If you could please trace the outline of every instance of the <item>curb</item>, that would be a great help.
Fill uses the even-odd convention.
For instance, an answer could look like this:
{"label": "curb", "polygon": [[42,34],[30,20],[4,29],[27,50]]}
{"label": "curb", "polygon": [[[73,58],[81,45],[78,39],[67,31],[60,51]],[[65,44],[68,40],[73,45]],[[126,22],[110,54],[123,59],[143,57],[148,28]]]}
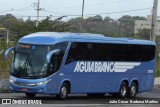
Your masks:
{"label": "curb", "polygon": [[160,77],[156,77],[154,81],[154,85],[160,85]]}

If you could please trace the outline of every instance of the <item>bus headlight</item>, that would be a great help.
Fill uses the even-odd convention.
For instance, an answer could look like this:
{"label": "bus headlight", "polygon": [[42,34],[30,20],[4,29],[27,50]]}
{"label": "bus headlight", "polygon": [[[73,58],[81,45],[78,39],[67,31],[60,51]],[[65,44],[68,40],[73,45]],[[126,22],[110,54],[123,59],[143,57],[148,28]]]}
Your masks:
{"label": "bus headlight", "polygon": [[36,87],[37,86],[43,85],[48,83],[51,79],[44,81],[35,83]]}
{"label": "bus headlight", "polygon": [[9,81],[10,83],[14,83],[16,80],[16,78],[10,78]]}

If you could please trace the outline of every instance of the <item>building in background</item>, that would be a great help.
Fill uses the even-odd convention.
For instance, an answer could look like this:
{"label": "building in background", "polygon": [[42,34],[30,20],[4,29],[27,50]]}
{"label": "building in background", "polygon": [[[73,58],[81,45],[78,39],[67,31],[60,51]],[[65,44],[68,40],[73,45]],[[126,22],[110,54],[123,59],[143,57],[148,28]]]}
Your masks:
{"label": "building in background", "polygon": [[[147,20],[135,20],[135,27],[134,32],[135,34],[138,33],[138,30],[147,29],[151,29],[152,20],[152,16],[150,15],[149,15],[147,16]],[[156,26],[156,31],[155,32],[157,36],[160,36],[160,21],[157,17],[157,21],[158,19]]]}

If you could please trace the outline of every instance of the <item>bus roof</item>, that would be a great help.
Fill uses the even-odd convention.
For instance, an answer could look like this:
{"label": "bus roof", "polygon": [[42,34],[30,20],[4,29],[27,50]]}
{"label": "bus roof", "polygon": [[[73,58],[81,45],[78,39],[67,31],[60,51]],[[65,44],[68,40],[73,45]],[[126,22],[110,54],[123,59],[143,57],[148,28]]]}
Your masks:
{"label": "bus roof", "polygon": [[112,43],[129,44],[140,44],[151,45],[155,45],[155,42],[146,40],[142,40],[127,38],[119,38],[105,37],[104,35],[98,34],[82,33],[77,33],[61,32],[36,32],[38,33],[33,33],[25,36],[21,38],[18,42],[21,43],[29,44],[46,45],[51,45],[56,43],[65,41],[78,42],[87,42],[104,43]]}

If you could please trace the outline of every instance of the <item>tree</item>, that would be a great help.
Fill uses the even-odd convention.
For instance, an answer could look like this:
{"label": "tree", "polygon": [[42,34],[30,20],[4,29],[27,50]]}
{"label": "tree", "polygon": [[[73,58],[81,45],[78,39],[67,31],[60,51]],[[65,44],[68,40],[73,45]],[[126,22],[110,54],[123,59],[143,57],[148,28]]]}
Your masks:
{"label": "tree", "polygon": [[14,18],[8,18],[3,21],[3,26],[8,29],[13,30],[15,29],[15,27],[18,23],[18,21]]}
{"label": "tree", "polygon": [[135,20],[147,20],[145,17],[135,16],[131,17]]}
{"label": "tree", "polygon": [[136,36],[139,38],[149,40],[150,38],[150,29],[139,29],[137,34],[136,32]]}
{"label": "tree", "polygon": [[31,19],[30,15],[26,21],[27,24],[32,25],[36,25],[36,21],[31,20]]}
{"label": "tree", "polygon": [[87,18],[86,20],[89,22],[99,22],[103,20],[101,16],[99,15],[95,15],[97,16]]}
{"label": "tree", "polygon": [[104,18],[104,22],[106,22],[111,23],[115,21],[111,18],[107,16],[107,17]]}
{"label": "tree", "polygon": [[53,31],[52,27],[52,23],[49,17],[47,17],[47,18],[43,20],[40,22],[39,23],[37,29],[37,31]]}
{"label": "tree", "polygon": [[117,20],[120,22],[120,31],[121,31],[123,36],[128,37],[133,37],[134,36],[134,32],[135,20],[146,20],[146,18],[137,16],[132,17],[128,15],[124,15],[126,16],[123,16]]}
{"label": "tree", "polygon": [[103,20],[102,16],[98,15],[97,15],[95,16],[94,17],[95,21],[103,21]]}

